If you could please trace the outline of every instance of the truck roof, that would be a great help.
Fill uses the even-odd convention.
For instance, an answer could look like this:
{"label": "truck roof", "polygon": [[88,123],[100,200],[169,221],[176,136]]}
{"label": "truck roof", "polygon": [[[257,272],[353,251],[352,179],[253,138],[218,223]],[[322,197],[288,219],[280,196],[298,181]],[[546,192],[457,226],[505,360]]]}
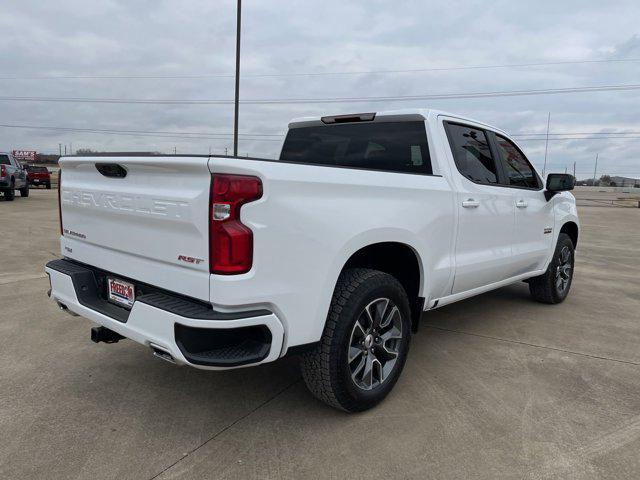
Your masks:
{"label": "truck roof", "polygon": [[400,109],[366,113],[357,113],[336,115],[335,117],[298,117],[290,121],[289,128],[297,128],[328,123],[325,119],[339,117],[355,117],[375,114],[375,118],[388,117],[393,117],[399,121],[418,120],[418,119],[425,120],[439,116],[445,116],[482,125],[493,130],[506,134],[504,130],[493,126],[484,122],[460,115],[444,111],[424,108],[408,108],[406,109]]}

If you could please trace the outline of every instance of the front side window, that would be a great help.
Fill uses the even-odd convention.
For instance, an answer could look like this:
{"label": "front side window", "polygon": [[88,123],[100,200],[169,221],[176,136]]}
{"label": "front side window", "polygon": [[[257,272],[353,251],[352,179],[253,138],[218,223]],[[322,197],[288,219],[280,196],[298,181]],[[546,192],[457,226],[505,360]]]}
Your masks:
{"label": "front side window", "polygon": [[404,122],[370,122],[302,127],[290,129],[285,140],[279,160],[298,163],[411,173],[432,174],[432,170],[424,122],[414,121]]}
{"label": "front side window", "polygon": [[467,126],[450,123],[448,123],[446,129],[455,162],[460,173],[473,182],[484,184],[498,184],[498,177],[496,164],[492,156],[491,151],[486,133],[482,130]]}
{"label": "front side window", "polygon": [[510,141],[503,137],[496,135],[496,141],[500,158],[504,166],[507,177],[507,181],[509,186],[528,188],[539,188],[538,178],[532,166],[516,146]]}

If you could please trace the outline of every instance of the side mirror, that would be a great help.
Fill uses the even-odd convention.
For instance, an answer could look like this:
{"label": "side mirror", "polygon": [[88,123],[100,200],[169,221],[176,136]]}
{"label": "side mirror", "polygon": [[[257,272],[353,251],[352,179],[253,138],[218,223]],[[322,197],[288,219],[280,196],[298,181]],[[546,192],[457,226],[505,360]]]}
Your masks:
{"label": "side mirror", "polygon": [[546,184],[545,198],[549,200],[555,195],[560,192],[573,190],[575,185],[575,177],[569,174],[548,174]]}

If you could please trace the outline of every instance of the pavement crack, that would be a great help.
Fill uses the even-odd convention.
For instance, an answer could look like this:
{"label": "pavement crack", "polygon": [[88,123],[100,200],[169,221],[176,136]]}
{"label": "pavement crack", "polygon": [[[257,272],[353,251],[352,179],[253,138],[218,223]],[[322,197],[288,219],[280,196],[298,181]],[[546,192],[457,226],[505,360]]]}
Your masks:
{"label": "pavement crack", "polygon": [[503,342],[544,349],[596,359],[631,365],[640,366],[640,363],[631,361],[601,356],[563,349],[561,348],[553,347],[504,338],[488,335],[461,331],[427,324],[425,327],[437,330],[483,338],[490,339]]}
{"label": "pavement crack", "polygon": [[190,455],[209,443],[228,430],[232,428],[237,424],[247,418],[260,409],[264,407],[302,380],[299,378],[289,384],[277,392],[276,394],[262,402],[252,409],[223,428],[199,445],[189,451],[180,458],[149,479],[150,480],[154,480],[190,456]]}

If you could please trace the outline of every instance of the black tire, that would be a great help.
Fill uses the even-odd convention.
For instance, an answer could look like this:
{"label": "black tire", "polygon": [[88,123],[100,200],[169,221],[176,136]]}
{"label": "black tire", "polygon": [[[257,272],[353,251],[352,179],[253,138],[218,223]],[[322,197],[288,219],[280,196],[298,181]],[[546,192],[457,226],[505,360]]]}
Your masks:
{"label": "black tire", "polygon": [[10,188],[4,192],[4,197],[6,201],[13,201],[15,197],[15,186],[13,182],[12,181]]}
{"label": "black tire", "polygon": [[[563,302],[566,298],[569,292],[571,286],[574,270],[575,248],[571,239],[567,234],[560,233],[554,253],[553,257],[545,273],[528,281],[531,295],[533,299],[539,302],[549,304],[557,304]],[[568,251],[569,256],[567,260],[564,257]],[[560,274],[561,280],[557,279]]]}
{"label": "black tire", "polygon": [[51,189],[51,184],[49,183],[46,184],[46,189]]}
{"label": "black tire", "polygon": [[29,186],[28,184],[24,187],[20,189],[20,193],[21,197],[28,197],[29,195]]}
{"label": "black tire", "polygon": [[[358,268],[346,270],[340,275],[333,296],[324,331],[320,341],[313,349],[303,354],[301,358],[301,370],[304,381],[313,395],[330,406],[350,412],[367,410],[382,401],[391,390],[402,372],[409,348],[411,333],[411,316],[408,298],[401,284],[391,275],[371,269]],[[373,308],[376,315],[380,312],[379,330],[363,329],[355,326],[362,325],[371,317],[366,316],[365,308]],[[366,389],[357,383],[358,371],[370,371],[370,388]],[[362,350],[349,361],[352,350],[358,348]],[[355,331],[361,331],[363,336],[357,338]],[[386,319],[390,319],[386,326],[382,326]],[[356,364],[352,371],[351,364],[357,360]],[[354,341],[358,341],[356,347],[352,347]],[[358,370],[363,360],[362,370]],[[389,358],[394,351],[396,356]],[[384,374],[385,367],[390,368]],[[396,328],[401,326],[401,333]],[[385,334],[384,329],[390,327]]]}

